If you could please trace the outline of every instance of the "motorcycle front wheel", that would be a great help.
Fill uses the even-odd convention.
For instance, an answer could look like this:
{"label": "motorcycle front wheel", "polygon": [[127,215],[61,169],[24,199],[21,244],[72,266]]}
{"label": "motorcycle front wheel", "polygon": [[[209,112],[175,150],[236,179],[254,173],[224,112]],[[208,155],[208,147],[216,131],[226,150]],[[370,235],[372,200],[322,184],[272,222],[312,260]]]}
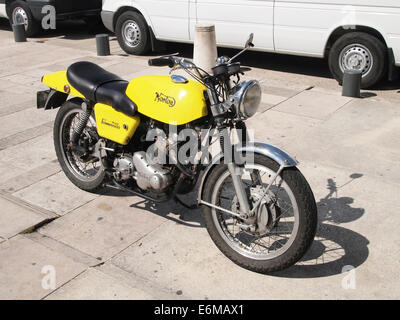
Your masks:
{"label": "motorcycle front wheel", "polygon": [[[272,179],[279,168],[278,164],[271,159],[262,155],[254,154],[254,163],[245,163],[243,170],[242,180],[246,187],[251,208],[261,199],[261,204],[254,215],[245,220],[236,217],[223,211],[203,205],[203,217],[209,234],[216,245],[229,259],[240,266],[252,271],[267,274],[285,269],[300,260],[312,244],[317,229],[317,208],[311,188],[304,177],[296,167],[288,168],[272,183]],[[205,182],[203,197],[204,201],[234,212],[238,212],[239,205],[230,173],[226,164],[216,165]],[[269,190],[267,194],[263,196],[264,192],[269,184],[272,184]]]}

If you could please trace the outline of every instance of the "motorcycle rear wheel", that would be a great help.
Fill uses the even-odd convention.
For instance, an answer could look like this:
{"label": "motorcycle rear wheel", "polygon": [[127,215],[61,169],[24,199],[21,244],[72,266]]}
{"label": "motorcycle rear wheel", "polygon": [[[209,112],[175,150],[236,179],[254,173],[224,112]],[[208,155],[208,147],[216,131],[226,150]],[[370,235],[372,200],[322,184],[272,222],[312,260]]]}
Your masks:
{"label": "motorcycle rear wheel", "polygon": [[[90,164],[82,162],[77,154],[70,148],[72,132],[75,126],[79,122],[79,118],[83,111],[80,104],[73,101],[66,101],[60,108],[56,116],[53,133],[55,149],[58,160],[62,169],[70,181],[82,190],[93,192],[97,191],[101,186],[105,177],[105,171],[103,166],[100,161]],[[95,121],[91,115],[91,117],[81,136],[88,136],[91,130],[91,140],[89,140],[91,144],[95,143],[94,139],[98,139]]]}
{"label": "motorcycle rear wheel", "polygon": [[[267,195],[268,203],[265,208],[272,208],[269,212],[268,230],[261,233],[244,229],[245,222],[219,210],[203,205],[203,217],[209,234],[216,245],[229,259],[240,266],[252,271],[265,274],[283,270],[300,260],[312,244],[317,229],[317,209],[314,197],[310,187],[304,177],[297,168],[287,168],[281,174],[282,179],[278,178],[272,185],[270,191]],[[238,205],[233,187],[227,165],[219,164],[212,171],[207,179],[204,189],[203,199],[212,204],[233,211]],[[242,177],[242,181],[249,186],[249,192],[252,199],[257,198],[257,191],[260,199],[263,192],[256,190],[265,190],[274,174],[279,169],[279,165],[274,161],[262,155],[256,154],[254,158],[254,164],[245,164],[245,173]],[[262,181],[262,189],[250,178],[250,172],[259,172],[266,182]],[[257,200],[250,200],[250,207],[254,204]],[[247,171],[249,179],[245,180]]]}

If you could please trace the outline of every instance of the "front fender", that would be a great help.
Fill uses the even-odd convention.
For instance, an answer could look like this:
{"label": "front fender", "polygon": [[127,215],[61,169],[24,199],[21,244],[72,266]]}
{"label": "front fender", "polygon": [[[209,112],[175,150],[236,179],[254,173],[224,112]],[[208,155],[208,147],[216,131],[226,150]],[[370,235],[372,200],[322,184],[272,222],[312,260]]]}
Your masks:
{"label": "front fender", "polygon": [[[245,146],[240,147],[236,149],[239,152],[251,152],[256,154],[260,154],[270,158],[275,161],[281,166],[285,168],[297,166],[298,162],[284,151],[272,145],[267,144],[263,143],[255,142],[253,143],[249,143]],[[204,184],[213,167],[223,162],[224,155],[221,153],[214,157],[212,161],[205,169],[202,174],[198,194],[198,203],[202,199]]]}

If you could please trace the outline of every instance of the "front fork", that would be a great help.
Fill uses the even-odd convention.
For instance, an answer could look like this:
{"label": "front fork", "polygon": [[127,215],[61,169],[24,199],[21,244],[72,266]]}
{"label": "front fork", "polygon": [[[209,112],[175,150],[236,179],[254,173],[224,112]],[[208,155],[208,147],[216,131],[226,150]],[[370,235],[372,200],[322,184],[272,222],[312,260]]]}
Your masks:
{"label": "front fork", "polygon": [[[219,117],[225,112],[220,112],[218,107],[219,103],[219,100],[215,91],[208,87],[207,90],[209,100],[211,104],[214,116],[218,124],[217,126],[219,134],[221,149],[224,155],[224,161],[227,161],[227,166],[232,178],[236,194],[240,207],[240,217],[247,218],[250,213],[251,207],[250,209],[249,198],[245,186],[241,178],[242,174],[242,168],[235,163],[232,145],[228,131],[224,128],[222,122],[224,121]],[[242,121],[236,129],[240,129],[238,133],[239,140],[243,146],[247,141],[247,130],[245,125]],[[213,205],[203,202],[205,204],[213,206]],[[222,211],[228,211],[227,209]]]}
{"label": "front fork", "polygon": [[[242,180],[242,175],[243,171],[242,167],[236,164],[235,160],[237,155],[234,151],[234,149],[231,143],[230,136],[227,129],[219,130],[221,148],[229,171],[232,178],[233,183],[235,191],[240,206],[240,210],[241,215],[245,218],[249,215],[251,210],[249,201],[248,192]],[[247,130],[243,122],[241,122],[241,125],[237,127],[238,131],[237,130],[239,141],[243,146],[247,141]]]}

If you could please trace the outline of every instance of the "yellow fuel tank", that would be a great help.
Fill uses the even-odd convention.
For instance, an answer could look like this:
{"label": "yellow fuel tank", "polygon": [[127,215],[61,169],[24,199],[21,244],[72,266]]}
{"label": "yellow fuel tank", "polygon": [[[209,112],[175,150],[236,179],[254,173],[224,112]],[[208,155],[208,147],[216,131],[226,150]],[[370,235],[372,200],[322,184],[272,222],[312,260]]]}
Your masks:
{"label": "yellow fuel tank", "polygon": [[135,132],[140,123],[140,117],[138,116],[131,117],[124,114],[114,109],[110,106],[103,104],[97,103],[94,108],[95,115],[98,134],[102,137],[116,142],[123,145],[127,145]]}
{"label": "yellow fuel tank", "polygon": [[164,123],[179,125],[185,124],[207,115],[207,108],[204,95],[205,86],[193,80],[183,83],[177,83],[172,80],[170,76],[164,75],[153,75],[151,76],[144,76],[133,79],[127,87],[126,94],[138,106],[138,112],[144,115]]}

